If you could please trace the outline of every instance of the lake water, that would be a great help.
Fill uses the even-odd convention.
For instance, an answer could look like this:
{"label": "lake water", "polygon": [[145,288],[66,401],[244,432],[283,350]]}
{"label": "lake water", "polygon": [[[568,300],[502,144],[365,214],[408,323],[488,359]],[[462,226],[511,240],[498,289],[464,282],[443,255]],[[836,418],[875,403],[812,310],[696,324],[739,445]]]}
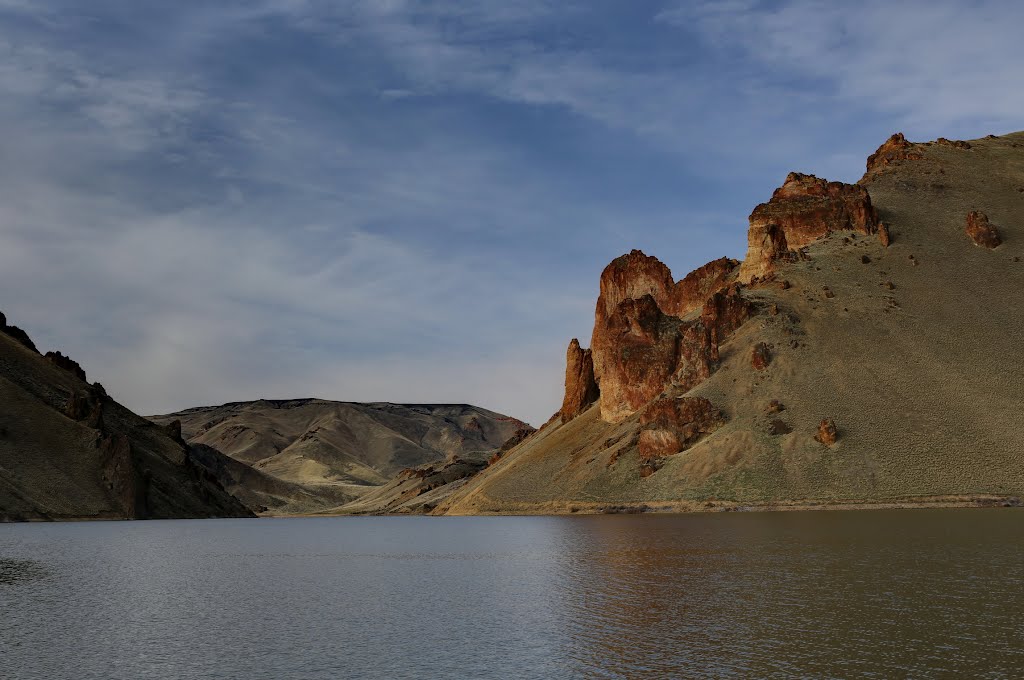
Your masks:
{"label": "lake water", "polygon": [[938,510],[564,517],[366,517],[0,525],[0,678],[597,678],[802,676],[833,677],[1018,677],[1024,668],[1024,512],[1007,509]]}

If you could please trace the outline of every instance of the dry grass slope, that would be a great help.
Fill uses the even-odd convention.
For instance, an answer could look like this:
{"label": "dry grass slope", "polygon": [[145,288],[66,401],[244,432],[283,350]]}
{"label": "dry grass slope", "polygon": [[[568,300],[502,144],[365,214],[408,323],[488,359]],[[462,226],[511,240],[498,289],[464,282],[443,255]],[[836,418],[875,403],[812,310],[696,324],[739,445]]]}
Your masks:
{"label": "dry grass slope", "polygon": [[161,425],[180,419],[184,438],[193,446],[214,448],[236,463],[215,465],[215,472],[229,490],[267,514],[305,514],[329,512],[350,501],[378,492],[402,470],[455,458],[475,462],[484,461],[525,423],[475,406],[459,404],[405,404],[338,402],[319,399],[289,400],[261,400],[198,408],[150,418]]}
{"label": "dry grass slope", "polygon": [[[655,474],[641,479],[636,449],[638,413],[618,425],[602,422],[596,406],[567,424],[552,423],[458,490],[436,510],[440,513],[592,512],[628,508],[683,510],[754,507],[897,505],[936,502],[955,504],[1024,495],[1024,431],[1018,419],[1024,401],[1024,132],[971,141],[969,150],[939,143],[922,148],[923,159],[898,162],[865,183],[893,241],[887,249],[876,237],[839,233],[809,246],[810,259],[782,265],[777,278],[790,281],[788,290],[770,283],[744,291],[761,309],[722,348],[722,363],[712,377],[689,392],[710,399],[729,418],[727,424],[688,450],[670,457]],[[965,235],[965,218],[973,210],[985,211],[1004,241],[993,250],[977,246]],[[834,418],[839,430],[839,441],[830,448],[813,439],[822,418]],[[766,370],[753,370],[750,359],[754,345],[767,342],[774,358]],[[770,420],[780,419],[792,432],[772,435]],[[784,412],[766,414],[770,400],[782,401]]]}

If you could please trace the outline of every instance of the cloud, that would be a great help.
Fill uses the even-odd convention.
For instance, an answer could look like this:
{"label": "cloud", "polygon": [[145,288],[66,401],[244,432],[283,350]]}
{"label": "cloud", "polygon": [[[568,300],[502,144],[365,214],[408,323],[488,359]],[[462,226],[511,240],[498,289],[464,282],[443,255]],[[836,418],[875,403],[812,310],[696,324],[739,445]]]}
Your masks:
{"label": "cloud", "polygon": [[1019,125],[1024,96],[1018,64],[1024,59],[1024,48],[1017,29],[1024,21],[1024,6],[1014,2],[917,1],[896,3],[871,0],[854,5],[801,0],[777,3],[740,1],[723,3],[683,3],[659,13],[656,18],[694,35],[721,55],[739,54],[740,68],[757,73],[781,86],[816,88],[828,97],[874,117],[882,114],[928,134],[948,134],[951,128],[970,130],[975,134],[991,131],[992,126],[1012,127]]}
{"label": "cloud", "polygon": [[559,406],[565,345],[572,336],[589,337],[599,272],[610,259],[637,246],[661,256],[679,276],[715,257],[743,255],[746,216],[792,168],[849,180],[859,175],[866,154],[896,128],[914,136],[974,136],[1012,126],[1024,104],[1014,68],[1023,54],[1013,34],[1021,9],[1000,3],[884,5],[872,0],[855,8],[806,2],[640,3],[515,2],[263,0],[233,4],[16,2],[0,2],[0,123],[6,132],[0,158],[0,308],[46,347],[66,350],[128,406],[147,413],[263,396],[473,402],[540,423]]}

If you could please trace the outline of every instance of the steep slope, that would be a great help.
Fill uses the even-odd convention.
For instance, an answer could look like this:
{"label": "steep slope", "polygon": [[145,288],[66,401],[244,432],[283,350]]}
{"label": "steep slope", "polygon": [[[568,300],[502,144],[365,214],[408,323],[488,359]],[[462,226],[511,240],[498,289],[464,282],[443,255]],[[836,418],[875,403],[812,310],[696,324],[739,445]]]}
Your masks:
{"label": "steep slope", "polygon": [[28,336],[0,316],[0,446],[0,520],[237,517],[253,516],[249,510],[220,486],[215,479],[189,457],[186,445],[166,430],[134,414],[110,398],[99,383],[89,384],[79,364],[56,352],[40,356]]}
{"label": "steep slope", "polygon": [[[251,468],[261,476],[255,477],[234,465],[230,477],[223,476],[228,468],[221,465],[216,472],[223,483],[243,498],[250,498],[274,513],[321,512],[353,500],[394,479],[402,470],[445,461],[459,460],[481,465],[516,432],[528,426],[520,421],[478,407],[458,404],[431,405],[339,402],[316,399],[264,400],[198,408],[151,418],[154,422],[168,425],[179,420],[183,437],[192,444],[210,447]],[[250,495],[255,491],[263,500]]]}
{"label": "steep slope", "polygon": [[[972,141],[913,144],[896,134],[871,156],[864,179],[852,186],[792,173],[774,196],[751,213],[748,254],[741,266],[696,289],[704,307],[680,303],[680,286],[657,260],[636,252],[614,261],[603,275],[591,350],[594,375],[571,346],[565,408],[549,424],[463,486],[435,510],[440,513],[563,512],[637,508],[688,510],[756,506],[958,503],[1017,503],[1024,492],[1024,430],[1017,421],[1024,397],[1024,132]],[[580,403],[594,381],[596,402]]]}

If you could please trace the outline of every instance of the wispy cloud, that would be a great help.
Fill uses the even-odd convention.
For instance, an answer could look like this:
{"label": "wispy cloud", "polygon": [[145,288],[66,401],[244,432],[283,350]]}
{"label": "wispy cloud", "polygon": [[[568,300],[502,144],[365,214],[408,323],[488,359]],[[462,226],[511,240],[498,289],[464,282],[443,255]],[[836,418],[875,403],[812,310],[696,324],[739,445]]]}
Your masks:
{"label": "wispy cloud", "polygon": [[918,0],[898,3],[870,0],[854,5],[801,0],[778,3],[738,0],[731,2],[680,3],[659,13],[656,18],[695,36],[740,70],[755,73],[771,84],[797,89],[818,88],[825,99],[838,101],[870,116],[890,115],[905,125],[949,135],[951,127],[977,133],[990,131],[990,126],[1019,126],[1024,98],[1024,77],[1017,66],[1024,58],[1024,44],[1020,41],[1018,27],[1024,23],[1024,6],[1013,1],[971,2]]}
{"label": "wispy cloud", "polygon": [[807,2],[645,3],[528,1],[522,2],[260,0],[242,3],[0,2],[0,114],[0,308],[46,346],[66,349],[121,400],[138,411],[157,412],[223,400],[315,395],[331,398],[475,402],[540,423],[559,405],[564,347],[570,336],[589,337],[598,274],[608,259],[637,246],[663,257],[680,274],[718,256],[743,254],[745,215],[793,168],[848,179],[859,175],[865,154],[898,127],[912,136],[968,136],[1015,126],[1021,107],[1019,9],[1009,3],[862,3],[856,8]]}

